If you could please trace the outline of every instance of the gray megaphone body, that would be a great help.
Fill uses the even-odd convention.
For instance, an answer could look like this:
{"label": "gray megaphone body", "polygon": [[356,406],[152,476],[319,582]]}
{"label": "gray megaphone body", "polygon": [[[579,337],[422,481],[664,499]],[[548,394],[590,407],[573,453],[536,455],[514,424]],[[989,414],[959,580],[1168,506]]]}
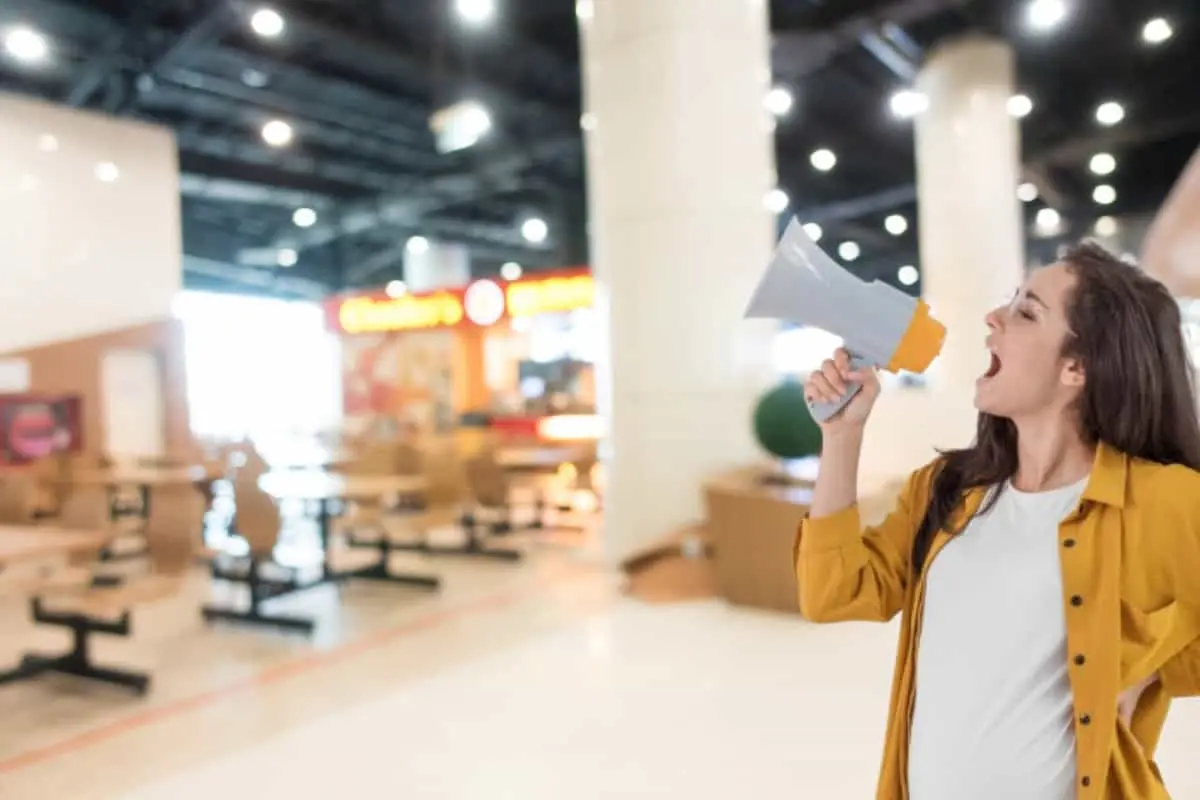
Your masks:
{"label": "gray megaphone body", "polygon": [[[769,265],[748,306],[745,317],[777,319],[819,328],[842,338],[855,370],[870,366],[891,371],[924,372],[941,351],[947,329],[931,315],[927,304],[877,280],[868,284],[845,270],[817,246],[794,217],[786,228]],[[843,396],[833,403],[808,403],[814,419],[822,423],[840,411],[862,387],[851,382]]]}

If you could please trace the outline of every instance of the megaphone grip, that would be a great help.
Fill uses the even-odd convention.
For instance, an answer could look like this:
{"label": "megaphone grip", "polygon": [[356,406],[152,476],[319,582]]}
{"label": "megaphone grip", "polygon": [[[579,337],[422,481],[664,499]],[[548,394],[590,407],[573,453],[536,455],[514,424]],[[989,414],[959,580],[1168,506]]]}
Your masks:
{"label": "megaphone grip", "polygon": [[[819,423],[823,423],[842,410],[862,388],[861,383],[849,382],[847,386],[845,393],[835,401],[827,403],[816,402],[810,400],[807,404],[813,419]],[[850,352],[850,369],[854,371],[878,367],[874,363],[860,355]]]}

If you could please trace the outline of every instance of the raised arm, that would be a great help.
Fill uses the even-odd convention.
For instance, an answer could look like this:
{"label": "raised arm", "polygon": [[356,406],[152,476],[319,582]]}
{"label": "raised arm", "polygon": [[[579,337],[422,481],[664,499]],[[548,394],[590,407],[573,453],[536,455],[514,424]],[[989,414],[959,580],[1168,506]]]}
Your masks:
{"label": "raised arm", "polygon": [[808,399],[828,403],[840,398],[849,382],[861,383],[862,388],[840,413],[822,424],[823,441],[820,467],[810,511],[799,530],[793,554],[802,614],[814,621],[827,622],[847,620],[885,621],[901,610],[907,585],[910,548],[923,515],[924,497],[928,497],[929,468],[914,474],[902,492],[895,510],[877,527],[863,530],[857,504],[857,483],[864,428],[880,389],[874,371],[851,372],[847,352],[840,350],[809,377],[805,388]]}
{"label": "raised arm", "polygon": [[1194,266],[1200,259],[1200,150],[1198,150],[1183,171],[1151,225],[1145,237],[1141,262],[1146,272],[1159,279],[1175,294],[1193,297],[1200,296],[1200,284],[1194,276]]}
{"label": "raised arm", "polygon": [[910,556],[915,535],[923,517],[933,471],[932,465],[911,475],[900,494],[895,508],[879,526],[863,528],[857,503],[825,515],[818,515],[814,504],[813,513],[802,522],[795,548],[795,561],[801,611],[809,619],[816,622],[857,621],[888,621],[902,609],[911,573]]}

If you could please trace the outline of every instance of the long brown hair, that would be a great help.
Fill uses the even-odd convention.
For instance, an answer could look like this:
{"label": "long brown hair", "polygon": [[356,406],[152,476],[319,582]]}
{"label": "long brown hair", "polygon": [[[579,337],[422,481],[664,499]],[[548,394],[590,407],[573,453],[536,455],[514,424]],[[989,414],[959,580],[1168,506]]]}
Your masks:
{"label": "long brown hair", "polygon": [[[1200,422],[1197,417],[1193,370],[1188,356],[1179,306],[1163,285],[1093,241],[1085,241],[1069,249],[1062,258],[1077,280],[1067,311],[1070,332],[1063,346],[1063,356],[1080,360],[1087,380],[1077,406],[1081,431],[1091,445],[1103,442],[1133,457],[1164,464],[1181,464],[1200,471]],[[946,528],[968,489],[1003,485],[1017,472],[1017,430],[1011,420],[983,413],[979,414],[975,442],[968,448],[943,452],[932,487],[930,504],[913,543],[912,560],[914,574],[920,574],[936,532]],[[987,510],[999,495],[993,491],[981,512]]]}

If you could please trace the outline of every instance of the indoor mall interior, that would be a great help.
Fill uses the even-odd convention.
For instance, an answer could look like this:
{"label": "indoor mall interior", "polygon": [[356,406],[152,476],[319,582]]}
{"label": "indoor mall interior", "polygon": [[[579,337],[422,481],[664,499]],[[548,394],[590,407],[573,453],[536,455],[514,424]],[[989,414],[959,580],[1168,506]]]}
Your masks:
{"label": "indoor mall interior", "polygon": [[[1001,794],[910,791],[905,759],[922,751],[898,709],[927,698],[903,648],[921,632],[924,572],[868,573],[873,533],[816,539],[832,424],[809,388],[839,347],[879,369],[880,390],[848,488],[862,523],[875,526],[912,496],[910,473],[976,438],[978,376],[1001,369],[984,317],[1083,239],[1099,242],[1120,269],[1162,281],[1193,364],[1200,360],[1200,7],[1191,0],[49,0],[0,0],[0,797],[4,800],[189,800],[193,798],[775,798],[992,800]],[[1070,798],[1200,798],[1200,610],[1162,588],[1139,594],[1132,559],[1160,529],[1125,525],[1107,562],[1097,541],[1049,541],[1059,594],[1039,614],[1057,635],[1049,668],[1066,701],[1057,720]],[[897,581],[908,606],[831,625],[801,607],[833,580],[799,567],[817,549],[862,583]],[[1072,587],[1071,558],[1100,558],[1095,586]],[[1080,650],[1076,624],[1109,640],[1111,659]],[[1103,709],[1083,708],[1091,681],[1111,687]],[[1016,569],[999,583],[1014,597],[1033,591]],[[1168,401],[1130,388],[1125,409]],[[1110,505],[1127,517],[1141,507],[1119,491]],[[972,686],[965,636],[958,684]],[[967,548],[975,522],[946,540]],[[978,720],[982,753],[996,720]]]}

